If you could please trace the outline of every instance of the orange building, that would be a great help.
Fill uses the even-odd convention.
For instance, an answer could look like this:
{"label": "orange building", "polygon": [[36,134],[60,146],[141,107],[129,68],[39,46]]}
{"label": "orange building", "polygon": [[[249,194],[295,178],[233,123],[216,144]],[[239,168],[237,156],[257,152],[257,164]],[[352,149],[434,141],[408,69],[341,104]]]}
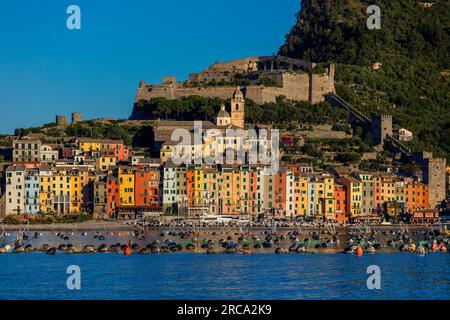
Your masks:
{"label": "orange building", "polygon": [[336,214],[336,218],[337,222],[341,223],[346,222],[346,191],[344,186],[340,184],[335,184],[334,187],[335,210]]}
{"label": "orange building", "polygon": [[111,156],[115,157],[118,161],[124,161],[128,160],[130,155],[129,153],[129,149],[124,145],[122,141],[117,141],[111,140],[113,141],[106,141],[102,144],[101,155],[106,157]]}
{"label": "orange building", "polygon": [[260,202],[258,198],[258,172],[255,168],[251,168],[249,171],[249,199],[250,215],[254,216],[260,213]]}
{"label": "orange building", "polygon": [[285,169],[281,169],[276,173],[275,178],[275,209],[278,214],[280,214],[285,215],[286,211],[287,196],[286,189],[286,171]]}
{"label": "orange building", "polygon": [[188,167],[186,170],[186,192],[188,203],[189,206],[193,206],[195,203],[195,169],[192,167]]}
{"label": "orange building", "polygon": [[411,182],[406,184],[405,185],[405,202],[407,206],[407,211],[412,212],[423,209],[429,209],[429,194],[428,185],[418,182]]}
{"label": "orange building", "polygon": [[119,186],[119,182],[118,178],[112,175],[108,175],[107,178],[106,186],[107,192],[107,201],[106,212],[109,216],[113,216],[116,212],[117,208],[120,206],[119,197],[120,199]]}
{"label": "orange building", "polygon": [[382,177],[379,175],[375,175],[373,179],[374,183],[374,208],[376,212],[380,212],[381,210],[381,208],[384,202],[382,199],[383,195],[382,188],[383,180],[382,182]]}
{"label": "orange building", "polygon": [[155,208],[159,207],[159,186],[160,174],[158,170],[149,170],[147,171],[139,171],[135,173],[135,203],[136,207],[145,208]]}

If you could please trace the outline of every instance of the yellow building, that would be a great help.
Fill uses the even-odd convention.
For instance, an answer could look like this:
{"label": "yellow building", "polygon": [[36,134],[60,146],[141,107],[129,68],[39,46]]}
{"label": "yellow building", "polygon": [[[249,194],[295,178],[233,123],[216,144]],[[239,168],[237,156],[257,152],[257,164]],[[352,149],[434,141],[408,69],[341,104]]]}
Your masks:
{"label": "yellow building", "polygon": [[362,201],[362,193],[361,182],[358,180],[354,178],[348,178],[350,179],[350,183],[349,187],[350,195],[348,199],[350,199],[350,212],[351,216],[356,216],[361,215]]}
{"label": "yellow building", "polygon": [[102,156],[98,158],[96,158],[96,169],[100,171],[108,171],[110,167],[118,165],[117,164],[117,158],[114,156]]}
{"label": "yellow building", "polygon": [[53,201],[52,180],[53,182],[52,176],[52,172],[50,171],[40,171],[40,212],[44,214],[52,213],[53,211]]}
{"label": "yellow building", "polygon": [[58,171],[53,173],[51,184],[51,186],[53,193],[53,211],[57,214],[71,214],[71,179],[70,175],[65,171]]}
{"label": "yellow building", "polygon": [[80,212],[81,208],[82,197],[81,184],[81,179],[78,173],[79,172],[74,172],[70,175],[71,189],[70,193],[71,199],[71,212],[76,214]]}
{"label": "yellow building", "polygon": [[134,187],[135,189],[135,176],[133,170],[127,169],[119,168],[118,177],[120,186],[119,195],[119,199],[120,205],[125,207],[130,206],[134,206],[135,204]]}
{"label": "yellow building", "polygon": [[314,196],[315,202],[315,209],[314,214],[317,218],[331,220],[335,219],[335,211],[334,188],[334,178],[328,175],[320,175],[315,178]]}
{"label": "yellow building", "polygon": [[194,205],[197,206],[203,206],[205,205],[204,198],[206,198],[204,187],[203,182],[203,168],[201,167],[195,167],[194,172]]}
{"label": "yellow building", "polygon": [[222,214],[231,214],[233,211],[233,170],[231,166],[224,166],[222,170],[222,193],[221,197],[222,207]]}
{"label": "yellow building", "polygon": [[241,176],[241,172],[239,168],[234,168],[232,172],[232,190],[231,194],[232,196],[231,200],[232,208],[232,213],[235,214],[241,214],[241,208],[243,200],[242,196],[241,195],[242,181]]}
{"label": "yellow building", "polygon": [[102,144],[100,140],[85,138],[87,139],[79,139],[79,149],[85,153],[86,153],[93,151],[100,151],[102,146]]}
{"label": "yellow building", "polygon": [[308,188],[309,178],[305,176],[297,176],[295,180],[295,192],[294,196],[295,206],[295,211],[297,216],[305,216],[307,215],[308,203]]}
{"label": "yellow building", "polygon": [[353,177],[343,177],[338,179],[338,183],[344,185],[346,190],[346,197],[347,201],[346,206],[346,211],[352,217],[358,216],[362,214],[362,182]]}
{"label": "yellow building", "polygon": [[335,211],[334,186],[334,178],[328,175],[323,177],[323,205],[324,205],[322,213],[326,216],[324,217],[328,220],[336,220]]}
{"label": "yellow building", "polygon": [[211,214],[218,214],[220,211],[219,204],[221,185],[221,176],[218,170],[214,168],[204,168],[203,171],[203,189],[206,190],[206,195],[207,199],[206,201],[207,205],[211,208]]}
{"label": "yellow building", "polygon": [[392,176],[388,175],[383,175],[382,177],[381,190],[381,199],[382,203],[396,201],[396,184]]}
{"label": "yellow building", "polygon": [[313,200],[314,198],[314,204],[313,215],[318,219],[322,219],[323,215],[323,206],[325,190],[325,185],[323,180],[322,177],[315,176],[317,177],[313,178],[315,179],[309,180],[314,183],[314,188],[311,189],[314,191]]}
{"label": "yellow building", "polygon": [[171,141],[164,143],[160,150],[160,161],[161,163],[165,163],[169,161],[171,158],[172,154],[174,150],[174,146],[173,142],[169,142]]}
{"label": "yellow building", "polygon": [[240,181],[238,198],[239,210],[241,214],[246,215],[250,214],[250,175],[249,171],[247,167],[243,167],[240,173]]}
{"label": "yellow building", "polygon": [[405,203],[406,198],[405,195],[405,183],[403,180],[397,179],[395,181],[395,198],[397,203]]}

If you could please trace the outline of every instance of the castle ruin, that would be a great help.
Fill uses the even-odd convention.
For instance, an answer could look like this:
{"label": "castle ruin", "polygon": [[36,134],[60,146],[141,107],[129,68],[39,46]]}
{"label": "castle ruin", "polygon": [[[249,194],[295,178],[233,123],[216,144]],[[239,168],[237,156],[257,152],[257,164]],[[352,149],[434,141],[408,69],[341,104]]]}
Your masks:
{"label": "castle ruin", "polygon": [[204,97],[227,99],[233,95],[237,85],[241,86],[245,97],[259,104],[275,102],[277,97],[283,96],[290,100],[299,101],[307,101],[311,103],[318,103],[324,101],[326,94],[335,92],[334,81],[335,67],[332,63],[322,69],[314,63],[306,61],[279,56],[268,56],[264,57],[251,57],[222,63],[218,62],[199,73],[190,74],[188,81],[178,83],[175,77],[167,76],[163,78],[163,83],[159,85],[140,82],[134,102],[161,97],[172,99],[196,95]]}
{"label": "castle ruin", "polygon": [[373,143],[375,146],[382,145],[386,139],[393,136],[393,126],[392,115],[381,115],[373,118],[372,123],[372,129]]}
{"label": "castle ruin", "polygon": [[442,200],[446,198],[446,159],[442,158],[431,158],[425,158],[422,162],[423,182],[428,184],[430,192],[429,193],[429,202],[431,207],[438,206]]}

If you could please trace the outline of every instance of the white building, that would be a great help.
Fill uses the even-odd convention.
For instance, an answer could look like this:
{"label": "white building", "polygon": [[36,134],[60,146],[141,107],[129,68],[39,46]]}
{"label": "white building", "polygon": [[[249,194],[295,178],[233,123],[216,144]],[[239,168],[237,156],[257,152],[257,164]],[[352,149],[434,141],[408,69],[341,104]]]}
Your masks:
{"label": "white building", "polygon": [[144,159],[146,157],[142,155],[132,155],[131,160],[131,164],[132,166],[136,166],[139,165],[140,161]]}
{"label": "white building", "polygon": [[164,167],[163,176],[163,208],[165,209],[172,206],[176,201],[177,194],[176,175],[176,166],[175,166],[168,164]]}
{"label": "white building", "polygon": [[294,217],[295,215],[295,197],[294,193],[295,189],[294,186],[295,182],[295,178],[294,173],[290,170],[289,169],[286,173],[286,189],[285,187],[286,193],[286,215],[289,217]]}
{"label": "white building", "polygon": [[24,208],[25,210],[24,201],[24,194],[25,174],[26,170],[23,165],[14,165],[9,167],[6,171],[6,215],[17,215],[24,214]]}
{"label": "white building", "polygon": [[42,145],[40,148],[40,160],[43,162],[53,162],[59,159],[59,153],[57,150],[53,150],[53,149],[51,146],[47,145]]}
{"label": "white building", "polygon": [[215,119],[216,126],[223,127],[231,125],[231,115],[225,110],[225,106],[223,105],[221,105],[221,109],[216,116]]}
{"label": "white building", "polygon": [[400,142],[401,141],[409,141],[413,140],[413,133],[410,131],[404,128],[400,128],[398,133]]}
{"label": "white building", "polygon": [[24,193],[24,213],[27,215],[40,214],[40,178],[38,170],[27,170],[25,174]]}

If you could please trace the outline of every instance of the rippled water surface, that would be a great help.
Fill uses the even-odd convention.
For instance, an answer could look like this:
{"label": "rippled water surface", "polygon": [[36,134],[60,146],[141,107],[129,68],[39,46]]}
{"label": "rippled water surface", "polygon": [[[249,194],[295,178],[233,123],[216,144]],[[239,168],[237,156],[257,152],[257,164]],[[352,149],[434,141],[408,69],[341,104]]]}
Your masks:
{"label": "rippled water surface", "polygon": [[[133,255],[129,257],[119,254],[70,255],[61,253],[51,256],[42,253],[12,254],[0,255],[0,299],[7,299],[450,299],[450,254],[437,253],[423,256],[412,254],[382,254],[357,256],[340,254],[327,255],[311,254],[299,255],[295,254],[283,255],[266,254],[242,255],[171,254],[149,255]],[[78,265],[81,270],[81,290],[69,291],[66,285],[67,276],[66,270],[69,265]],[[381,290],[368,290],[366,286],[368,276],[366,272],[369,265],[378,265],[382,271]]]}

